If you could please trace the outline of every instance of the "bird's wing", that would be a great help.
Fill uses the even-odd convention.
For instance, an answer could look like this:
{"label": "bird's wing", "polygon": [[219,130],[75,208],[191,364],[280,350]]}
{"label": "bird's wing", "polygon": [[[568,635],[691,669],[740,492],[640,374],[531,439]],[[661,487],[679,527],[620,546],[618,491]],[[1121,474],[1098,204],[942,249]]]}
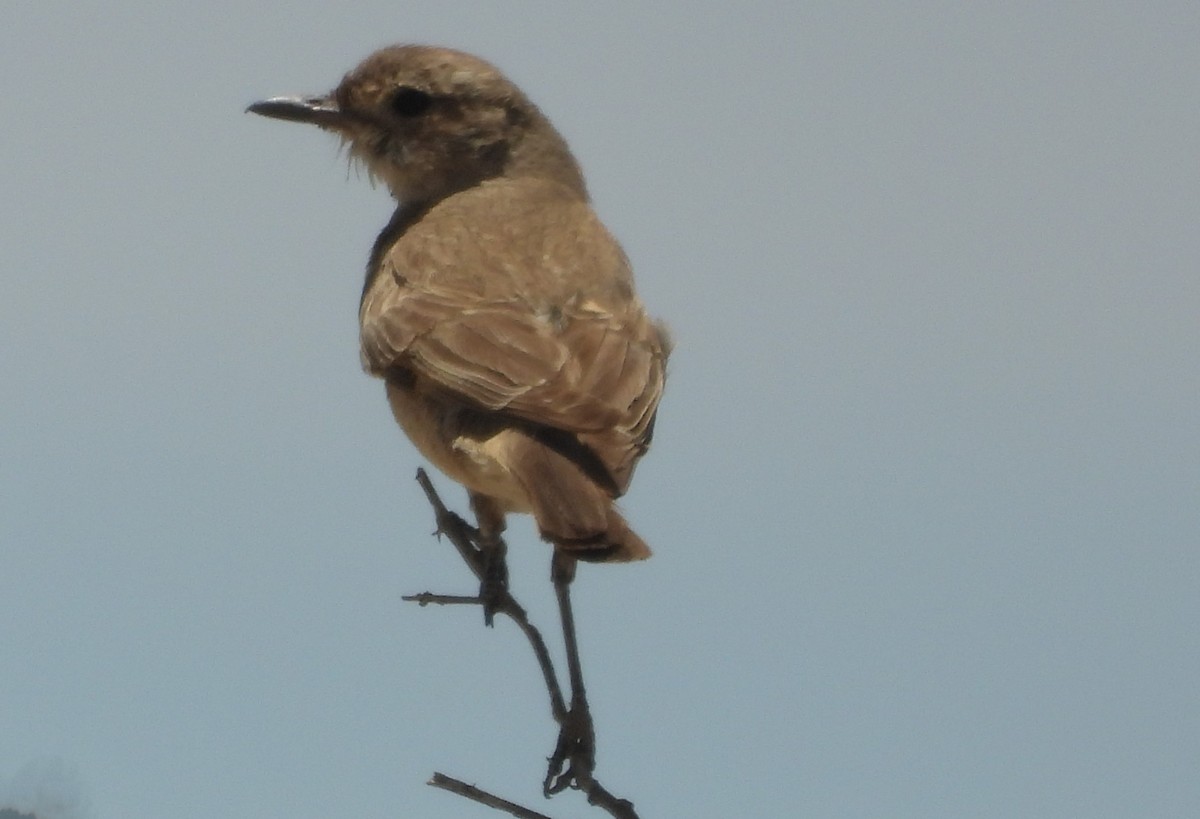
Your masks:
{"label": "bird's wing", "polygon": [[442,389],[483,409],[506,412],[536,424],[576,434],[604,463],[618,486],[625,487],[634,462],[648,446],[654,412],[663,389],[665,356],[660,333],[639,308],[620,318],[607,312],[580,310],[552,321],[529,312],[520,302],[483,302],[397,287],[376,301],[362,328],[362,353],[367,370],[382,374],[401,365]]}
{"label": "bird's wing", "polygon": [[[511,264],[491,263],[486,255],[464,254],[469,261],[490,269],[474,271],[466,284],[454,275],[419,269],[441,254],[402,238],[387,256],[364,297],[361,313],[362,356],[365,369],[381,376],[396,367],[406,368],[431,384],[481,408],[509,414],[541,426],[575,434],[606,466],[620,492],[626,487],[634,464],[648,444],[665,374],[666,341],[633,295],[609,299],[569,296],[553,299],[555,282],[531,280],[532,258],[514,275]],[[600,254],[576,254],[578,261],[610,258]],[[588,280],[620,277],[602,270]],[[560,267],[571,259],[551,259],[550,267]],[[437,231],[438,241],[448,241],[446,229]],[[546,295],[553,297],[547,303],[530,294]],[[626,264],[618,249],[613,259]],[[478,286],[481,274],[487,286]]]}

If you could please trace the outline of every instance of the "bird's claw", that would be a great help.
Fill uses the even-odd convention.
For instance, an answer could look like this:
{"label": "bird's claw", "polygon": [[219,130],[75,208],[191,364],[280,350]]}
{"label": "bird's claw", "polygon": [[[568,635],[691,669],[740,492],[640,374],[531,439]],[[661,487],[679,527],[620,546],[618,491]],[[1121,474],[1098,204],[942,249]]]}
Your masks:
{"label": "bird's claw", "polygon": [[595,739],[594,728],[590,714],[586,707],[576,705],[570,710],[562,723],[554,752],[548,760],[548,769],[543,784],[543,794],[548,797],[573,787],[586,789],[591,781],[595,765]]}
{"label": "bird's claw", "polygon": [[485,623],[489,627],[493,625],[494,614],[500,610],[509,596],[508,583],[508,573],[505,550],[503,540],[490,543],[483,541],[478,542],[481,563],[479,596],[483,603]]}

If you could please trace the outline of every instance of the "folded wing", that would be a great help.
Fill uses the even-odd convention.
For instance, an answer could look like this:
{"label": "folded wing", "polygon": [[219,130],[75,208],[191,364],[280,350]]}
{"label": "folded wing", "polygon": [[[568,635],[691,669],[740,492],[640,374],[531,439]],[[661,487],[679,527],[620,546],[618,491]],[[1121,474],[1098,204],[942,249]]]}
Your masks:
{"label": "folded wing", "polygon": [[405,368],[432,384],[480,408],[509,414],[539,426],[574,434],[605,466],[620,494],[628,486],[634,464],[649,444],[654,414],[664,385],[665,340],[635,299],[616,312],[585,301],[539,314],[522,298],[483,300],[469,293],[415,287],[395,276],[392,280],[374,288],[363,306],[361,342],[364,367],[380,376],[397,367]]}

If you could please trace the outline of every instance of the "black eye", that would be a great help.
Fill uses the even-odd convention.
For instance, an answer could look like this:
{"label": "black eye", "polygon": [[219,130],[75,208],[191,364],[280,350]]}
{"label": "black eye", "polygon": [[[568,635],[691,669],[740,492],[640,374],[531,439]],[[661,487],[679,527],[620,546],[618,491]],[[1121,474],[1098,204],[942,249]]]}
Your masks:
{"label": "black eye", "polygon": [[401,86],[393,93],[390,103],[392,109],[398,116],[406,118],[416,117],[426,112],[432,104],[433,100],[431,95],[419,89],[407,86]]}

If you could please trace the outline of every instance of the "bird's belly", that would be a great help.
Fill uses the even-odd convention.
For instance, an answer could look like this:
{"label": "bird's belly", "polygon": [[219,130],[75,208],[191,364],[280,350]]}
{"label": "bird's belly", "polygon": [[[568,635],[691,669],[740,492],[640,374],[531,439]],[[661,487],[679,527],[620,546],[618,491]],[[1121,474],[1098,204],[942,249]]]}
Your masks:
{"label": "bird's belly", "polygon": [[421,454],[442,472],[471,491],[491,497],[499,502],[505,511],[528,512],[530,507],[527,497],[507,466],[506,456],[511,438],[516,433],[479,412],[435,397],[414,386],[388,380],[387,395],[395,419]]}

